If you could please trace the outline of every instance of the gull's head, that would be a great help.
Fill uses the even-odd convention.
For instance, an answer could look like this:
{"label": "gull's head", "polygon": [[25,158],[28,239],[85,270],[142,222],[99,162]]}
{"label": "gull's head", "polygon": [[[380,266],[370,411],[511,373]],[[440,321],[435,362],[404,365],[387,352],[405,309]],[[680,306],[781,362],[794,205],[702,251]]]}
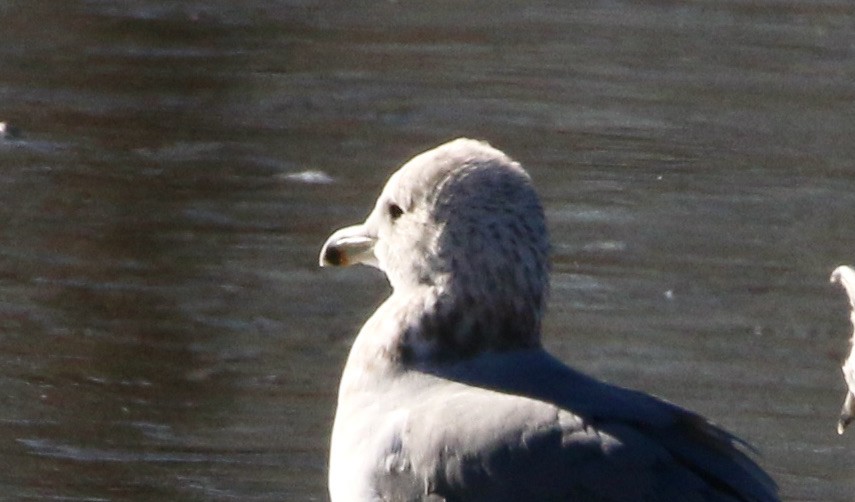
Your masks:
{"label": "gull's head", "polygon": [[548,237],[542,208],[529,176],[518,163],[486,143],[467,139],[457,139],[414,157],[391,176],[366,220],[361,224],[340,229],[331,235],[322,248],[319,261],[322,266],[343,266],[360,263],[375,266],[385,272],[395,292],[405,294],[429,291],[438,299],[436,309],[446,322],[494,332],[509,332],[507,336],[521,338],[520,331],[533,338],[522,345],[538,344],[540,321],[548,287]]}

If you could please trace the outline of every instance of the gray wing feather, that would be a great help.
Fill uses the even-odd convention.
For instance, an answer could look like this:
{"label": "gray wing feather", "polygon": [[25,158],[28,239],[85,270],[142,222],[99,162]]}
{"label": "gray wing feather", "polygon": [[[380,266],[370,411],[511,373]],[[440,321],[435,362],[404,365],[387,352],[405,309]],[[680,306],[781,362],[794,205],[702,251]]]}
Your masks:
{"label": "gray wing feather", "polygon": [[448,500],[663,500],[732,500],[764,502],[778,500],[774,481],[737,446],[745,443],[697,415],[649,395],[599,382],[569,368],[540,349],[505,355],[494,354],[442,369],[432,368],[431,373],[459,387],[455,393],[438,386],[435,398],[422,397],[404,434],[404,444],[418,445],[410,450],[418,453],[411,460],[420,493],[438,493]]}

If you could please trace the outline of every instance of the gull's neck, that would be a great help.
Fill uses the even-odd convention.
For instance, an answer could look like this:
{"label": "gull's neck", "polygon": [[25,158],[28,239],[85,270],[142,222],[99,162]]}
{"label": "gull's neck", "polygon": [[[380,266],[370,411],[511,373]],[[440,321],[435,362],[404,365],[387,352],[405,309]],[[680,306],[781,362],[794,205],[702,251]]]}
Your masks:
{"label": "gull's neck", "polygon": [[[540,346],[540,301],[525,301],[524,295],[485,295],[478,291],[473,291],[470,285],[459,287],[446,283],[399,288],[382,304],[361,329],[349,355],[342,387],[347,379],[355,383],[372,375],[382,376],[430,365],[451,364],[467,360],[484,353],[528,349]],[[478,300],[491,297],[491,302]]]}

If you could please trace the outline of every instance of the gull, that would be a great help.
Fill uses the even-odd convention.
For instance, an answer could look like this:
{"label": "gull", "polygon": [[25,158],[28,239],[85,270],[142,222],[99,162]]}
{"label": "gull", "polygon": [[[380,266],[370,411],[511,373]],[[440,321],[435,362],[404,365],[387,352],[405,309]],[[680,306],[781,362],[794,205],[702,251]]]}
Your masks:
{"label": "gull", "polygon": [[[848,388],[840,414],[837,428],[838,434],[843,434],[845,429],[852,420],[855,419],[855,385],[855,346],[852,345],[855,340],[855,333],[853,333],[853,337],[850,341],[850,353],[842,367],[843,374]],[[832,283],[840,283],[843,287],[848,297],[851,311],[850,318],[855,329],[855,270],[847,266],[839,266],[833,271],[830,279]]]}
{"label": "gull", "polygon": [[415,156],[390,177],[365,222],[335,231],[321,247],[320,266],[372,265],[384,272],[393,290],[356,335],[342,374],[330,448],[329,485],[332,502],[403,501],[776,501],[777,489],[771,478],[745,453],[745,443],[698,415],[642,392],[604,383],[570,368],[544,350],[541,343],[541,322],[546,304],[549,275],[549,241],[543,210],[528,173],[516,162],[485,142],[461,138]]}

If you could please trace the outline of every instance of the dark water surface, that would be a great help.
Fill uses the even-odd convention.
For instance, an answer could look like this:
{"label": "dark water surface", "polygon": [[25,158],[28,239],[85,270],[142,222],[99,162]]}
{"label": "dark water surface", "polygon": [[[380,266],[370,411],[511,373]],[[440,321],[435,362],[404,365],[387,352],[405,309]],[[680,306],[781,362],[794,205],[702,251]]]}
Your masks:
{"label": "dark water surface", "polygon": [[852,500],[855,493],[855,432],[839,437],[834,428],[844,389],[839,369],[851,331],[844,294],[826,282],[832,268],[855,259],[855,6],[845,1],[599,2],[430,2],[226,2],[34,0],[0,2],[0,118],[21,127],[21,137],[0,140],[0,487],[4,500],[326,500],[326,455],[338,377],[354,333],[388,290],[384,279],[372,269],[318,270],[316,253],[331,230],[363,219],[388,174],[411,155],[462,134],[486,139],[527,165],[544,197],[554,241],[553,293],[544,342],[565,361],[609,381],[647,390],[703,413],[753,443],[788,500]]}

